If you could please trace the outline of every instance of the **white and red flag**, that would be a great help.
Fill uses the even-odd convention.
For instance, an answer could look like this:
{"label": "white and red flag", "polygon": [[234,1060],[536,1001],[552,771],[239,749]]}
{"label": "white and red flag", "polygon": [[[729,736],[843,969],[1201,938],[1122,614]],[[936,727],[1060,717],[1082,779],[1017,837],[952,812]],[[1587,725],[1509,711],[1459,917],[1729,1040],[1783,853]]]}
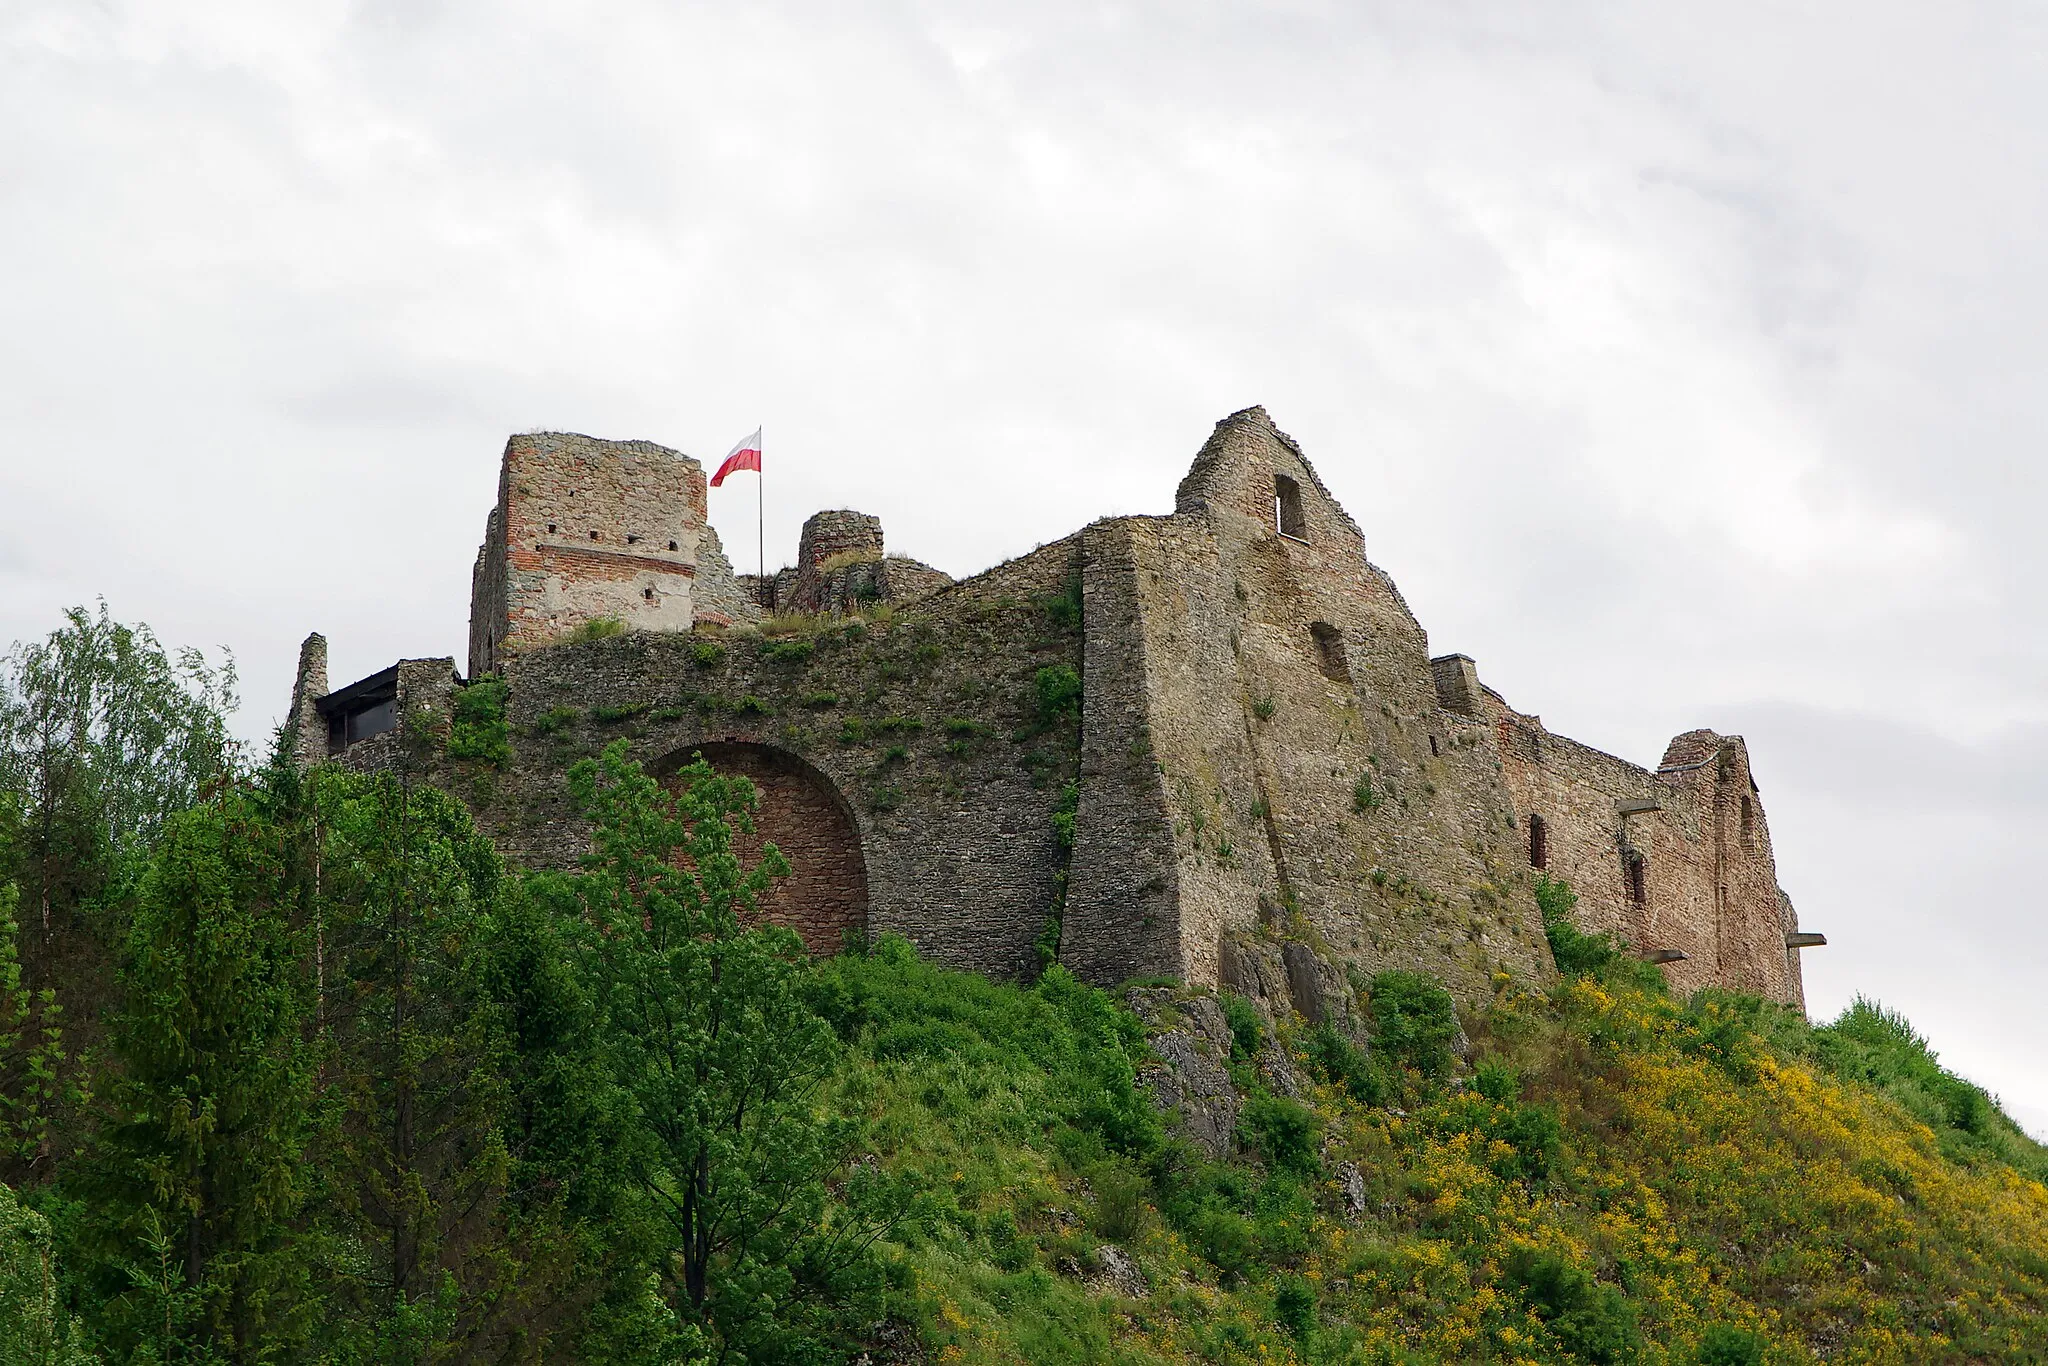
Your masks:
{"label": "white and red flag", "polygon": [[748,470],[761,473],[762,429],[758,427],[755,432],[735,445],[708,483],[712,487],[719,487],[728,475],[734,472]]}

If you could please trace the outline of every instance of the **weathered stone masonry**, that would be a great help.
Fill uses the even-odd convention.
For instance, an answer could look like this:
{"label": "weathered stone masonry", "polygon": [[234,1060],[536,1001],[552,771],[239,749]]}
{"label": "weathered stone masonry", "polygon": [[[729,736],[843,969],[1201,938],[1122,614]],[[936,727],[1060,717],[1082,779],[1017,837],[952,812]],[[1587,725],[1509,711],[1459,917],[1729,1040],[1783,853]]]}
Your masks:
{"label": "weathered stone masonry", "polygon": [[[824,953],[853,933],[902,932],[938,961],[1007,976],[1031,973],[1049,916],[1063,912],[1058,956],[1089,981],[1161,976],[1236,989],[1312,1015],[1344,991],[1342,966],[1419,968],[1476,1001],[1501,972],[1538,977],[1552,969],[1532,888],[1539,872],[1573,884],[1582,928],[1618,934],[1686,989],[1723,984],[1801,1005],[1798,925],[1777,880],[1759,794],[1742,740],[1699,730],[1679,736],[1653,771],[1554,735],[1486,687],[1465,655],[1431,656],[1426,635],[1295,443],[1253,408],[1219,422],[1164,516],[1113,518],[959,584],[915,561],[884,555],[880,522],[855,511],[822,512],[806,526],[797,565],[764,582],[734,576],[705,520],[702,466],[663,447],[558,434],[512,438],[473,584],[470,672],[500,671],[509,685],[514,757],[501,772],[454,764],[420,742],[459,684],[450,661],[413,661],[328,694],[323,640],[308,640],[292,710],[302,758],[373,767],[416,762],[467,798],[512,857],[568,866],[588,843],[562,780],[567,764],[618,736],[658,775],[701,753],[762,789],[757,834],[788,851],[799,870],[765,909]],[[1065,668],[1082,677],[1080,716],[1044,712],[1040,674]],[[1069,781],[1079,793],[1071,850],[1058,840],[1052,816]],[[631,628],[609,639],[563,639],[600,616]],[[428,724],[375,733],[387,704]],[[773,609],[819,614],[798,623],[763,616]]]}

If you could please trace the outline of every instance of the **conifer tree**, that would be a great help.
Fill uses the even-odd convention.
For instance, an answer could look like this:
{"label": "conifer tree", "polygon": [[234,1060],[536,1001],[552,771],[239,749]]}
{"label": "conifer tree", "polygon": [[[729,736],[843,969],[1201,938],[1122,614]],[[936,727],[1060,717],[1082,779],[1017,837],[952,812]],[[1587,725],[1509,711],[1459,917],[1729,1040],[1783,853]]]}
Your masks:
{"label": "conifer tree", "polygon": [[532,1278],[548,1274],[552,1230],[540,1219],[513,1230],[508,1199],[513,1158],[505,1137],[513,1067],[504,1013],[488,995],[487,962],[502,871],[497,855],[458,802],[401,774],[359,775],[323,769],[309,782],[309,812],[319,833],[316,911],[325,954],[319,1024],[324,1122],[319,1155],[325,1229],[336,1242],[333,1310],[342,1348],[364,1360],[413,1363],[458,1355],[500,1355],[508,1343],[531,1339]]}
{"label": "conifer tree", "polygon": [[294,1231],[306,1192],[302,1176],[309,1062],[302,1032],[307,1007],[285,895],[285,848],[278,829],[246,786],[230,783],[201,805],[171,819],[139,887],[121,975],[125,1001],[112,1034],[117,1070],[110,1094],[111,1115],[76,1184],[86,1206],[87,1245],[94,1258],[87,1285],[109,1342],[143,1360],[253,1363],[289,1359],[307,1324],[304,1268]]}
{"label": "conifer tree", "polygon": [[23,1171],[34,1173],[46,1165],[50,1147],[50,1132],[59,1093],[59,1073],[64,1060],[60,1009],[53,986],[33,993],[25,983],[18,954],[19,928],[15,913],[19,898],[15,884],[0,880],[0,1172]]}

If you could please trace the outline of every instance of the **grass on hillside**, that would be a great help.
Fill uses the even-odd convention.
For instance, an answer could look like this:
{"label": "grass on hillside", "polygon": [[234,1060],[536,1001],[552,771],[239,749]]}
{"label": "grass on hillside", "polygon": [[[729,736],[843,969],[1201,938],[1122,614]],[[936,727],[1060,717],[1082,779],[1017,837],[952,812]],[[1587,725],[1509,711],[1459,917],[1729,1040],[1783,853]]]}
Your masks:
{"label": "grass on hillside", "polygon": [[[1979,1091],[1945,1073],[1905,1023],[1866,1002],[1823,1029],[1750,999],[1712,992],[1685,1006],[1616,962],[1540,993],[1503,976],[1490,1008],[1465,1021],[1476,1055],[1459,1073],[1436,1081],[1381,1050],[1366,1068],[1302,1027],[1280,1030],[1309,1086],[1302,1104],[1266,1094],[1242,1050],[1232,1070],[1247,1096],[1243,1161],[1207,1164],[1167,1137],[1133,1081],[1144,1047],[1136,1017],[1054,968],[1033,988],[1001,985],[927,965],[898,941],[820,967],[819,1002],[851,1047],[840,1101],[871,1118],[876,1159],[926,1174],[940,1192],[937,1215],[896,1249],[911,1282],[916,1326],[944,1362],[1598,1362],[1709,1363],[2028,1361],[2047,1356],[2048,1159]],[[1120,1256],[1142,1275],[1143,1296],[1113,1288]]]}

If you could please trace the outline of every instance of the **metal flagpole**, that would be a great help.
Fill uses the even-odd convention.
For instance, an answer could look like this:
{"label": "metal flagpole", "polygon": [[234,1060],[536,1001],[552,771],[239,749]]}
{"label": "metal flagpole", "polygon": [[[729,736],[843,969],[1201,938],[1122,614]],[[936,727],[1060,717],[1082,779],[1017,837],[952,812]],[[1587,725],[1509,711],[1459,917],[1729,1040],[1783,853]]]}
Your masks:
{"label": "metal flagpole", "polygon": [[[761,464],[757,464],[757,563],[759,580],[765,590],[767,582],[765,576],[765,473]],[[765,450],[757,452],[757,462],[764,462]],[[764,433],[759,444],[765,448]]]}

